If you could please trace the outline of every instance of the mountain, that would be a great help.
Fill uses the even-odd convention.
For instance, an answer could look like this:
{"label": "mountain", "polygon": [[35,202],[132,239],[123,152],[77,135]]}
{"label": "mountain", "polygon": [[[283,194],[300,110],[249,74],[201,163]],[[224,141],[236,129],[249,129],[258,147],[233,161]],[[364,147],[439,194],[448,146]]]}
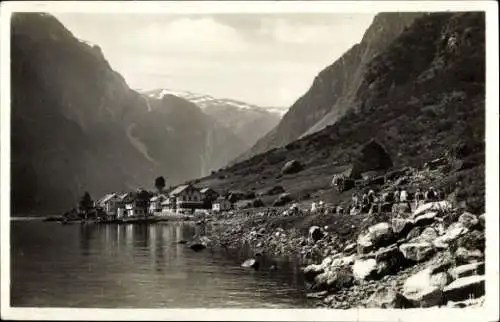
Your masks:
{"label": "mountain", "polygon": [[[279,148],[275,148],[233,165],[210,176],[196,180],[196,184],[222,190],[264,191],[278,185],[301,199],[316,198],[334,202],[350,199],[350,192],[339,194],[330,185],[333,174],[344,171],[346,166],[353,163],[361,146],[372,139],[380,143],[390,155],[395,168],[408,166],[421,167],[424,163],[444,155],[452,156],[452,166],[440,176],[434,175],[434,182],[428,182],[465,202],[470,210],[476,213],[484,212],[485,164],[485,14],[480,12],[465,12],[461,13],[437,13],[425,14],[419,17],[382,51],[366,64],[357,90],[352,100],[357,109],[352,109],[336,123],[312,134],[293,141]],[[293,175],[281,175],[280,170],[289,160],[298,160],[303,166],[303,170]],[[416,188],[409,183],[407,188],[412,190]]]}
{"label": "mountain", "polygon": [[239,161],[265,151],[285,145],[302,136],[313,133],[323,128],[327,125],[333,124],[349,110],[358,108],[351,102],[356,94],[366,71],[366,66],[373,58],[379,54],[417,17],[422,13],[381,13],[376,16],[364,35],[360,43],[356,44],[332,64],[324,69],[317,75],[308,91],[293,104],[277,126],[255,144],[252,148],[237,159]]}
{"label": "mountain", "polygon": [[143,94],[156,98],[160,98],[168,94],[174,95],[185,99],[197,105],[207,114],[232,131],[250,148],[263,134],[268,132],[278,124],[282,116],[286,112],[286,108],[274,107],[261,107],[232,99],[222,98],[216,98],[210,95],[194,93],[189,91],[176,91],[167,89],[141,90]]}
{"label": "mountain", "polygon": [[155,177],[162,175],[167,178],[167,184],[174,184],[192,178],[209,174],[211,170],[219,168],[244,150],[245,145],[228,129],[222,126],[193,103],[183,99],[170,96],[159,99],[146,97],[130,89],[121,75],[112,70],[99,47],[77,39],[54,16],[38,13],[15,13],[11,21],[11,146],[12,204],[14,213],[62,211],[73,205],[87,189],[95,199],[109,191],[134,189],[139,186],[152,187]]}

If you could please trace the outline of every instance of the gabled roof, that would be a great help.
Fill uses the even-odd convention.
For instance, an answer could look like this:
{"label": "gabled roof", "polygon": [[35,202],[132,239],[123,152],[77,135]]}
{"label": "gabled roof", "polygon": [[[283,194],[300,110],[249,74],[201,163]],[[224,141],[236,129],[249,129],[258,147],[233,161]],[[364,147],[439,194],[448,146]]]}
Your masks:
{"label": "gabled roof", "polygon": [[207,188],[202,188],[200,191],[202,194],[208,192],[208,191],[212,191],[215,192],[215,190],[209,187],[205,187]]}
{"label": "gabled roof", "polygon": [[103,204],[107,202],[113,198],[117,197],[117,194],[115,193],[109,193],[111,194],[107,194],[96,203],[99,204]]}
{"label": "gabled roof", "polygon": [[153,196],[150,200],[150,201],[154,201],[153,202],[158,200],[159,199],[165,199],[168,197],[163,194],[159,194],[161,195]]}
{"label": "gabled roof", "polygon": [[214,202],[218,203],[219,202],[225,202],[225,201],[229,202],[226,198],[222,197],[218,197]]}
{"label": "gabled roof", "polygon": [[121,201],[124,201],[128,196],[129,198],[130,193],[123,193],[125,194],[118,195],[118,199]]}
{"label": "gabled roof", "polygon": [[191,185],[187,184],[183,185],[181,185],[177,187],[169,193],[169,196],[175,196],[181,193],[187,189],[187,188],[192,187]]}

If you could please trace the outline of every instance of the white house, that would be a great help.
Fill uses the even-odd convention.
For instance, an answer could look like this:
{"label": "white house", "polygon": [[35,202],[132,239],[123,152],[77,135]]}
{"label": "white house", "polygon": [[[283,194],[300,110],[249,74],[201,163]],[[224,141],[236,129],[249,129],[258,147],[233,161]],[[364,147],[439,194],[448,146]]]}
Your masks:
{"label": "white house", "polygon": [[117,215],[117,211],[119,204],[119,200],[120,202],[119,196],[115,193],[109,193],[111,194],[107,194],[96,203],[98,207],[101,207],[108,216],[113,216]]}
{"label": "white house", "polygon": [[231,203],[226,199],[222,197],[218,197],[213,203],[212,206],[212,210],[217,212],[222,211],[230,210],[231,208]]}
{"label": "white house", "polygon": [[197,188],[193,186],[188,184],[189,185],[181,185],[176,188],[170,192],[169,197],[175,198],[175,208],[177,213],[182,213],[196,209],[203,208],[203,200],[201,192]]}
{"label": "white house", "polygon": [[168,200],[168,198],[167,196],[163,194],[158,194],[160,195],[154,196],[150,199],[149,214],[153,214],[158,213],[162,211],[162,203]]}

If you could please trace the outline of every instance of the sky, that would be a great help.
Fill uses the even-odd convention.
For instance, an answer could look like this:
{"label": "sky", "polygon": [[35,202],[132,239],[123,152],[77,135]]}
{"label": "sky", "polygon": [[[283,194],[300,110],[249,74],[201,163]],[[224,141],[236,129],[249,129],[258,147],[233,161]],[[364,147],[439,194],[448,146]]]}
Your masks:
{"label": "sky", "polygon": [[310,14],[293,13],[283,14],[162,14],[142,13],[138,14],[90,13],[53,13],[77,38],[99,45],[113,69],[123,75],[130,87],[136,89],[148,89],[163,88],[196,92],[222,98],[232,98],[260,106],[289,107],[309,89],[316,75],[359,41],[375,15],[368,13],[348,14],[344,13]]}

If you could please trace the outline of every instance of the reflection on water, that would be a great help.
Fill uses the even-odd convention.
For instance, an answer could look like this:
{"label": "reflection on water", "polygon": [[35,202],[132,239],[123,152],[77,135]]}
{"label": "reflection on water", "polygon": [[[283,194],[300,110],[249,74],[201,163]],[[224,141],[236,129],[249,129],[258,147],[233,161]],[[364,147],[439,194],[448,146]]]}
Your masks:
{"label": "reflection on water", "polygon": [[298,264],[287,261],[278,261],[279,271],[269,271],[270,260],[264,258],[262,271],[250,271],[240,267],[241,262],[247,258],[246,251],[216,251],[209,249],[197,253],[176,241],[192,239],[196,235],[203,235],[205,227],[180,223],[160,223],[152,225],[98,225],[88,224],[64,225],[34,221],[22,222],[12,222],[11,300],[13,306],[50,307],[87,307],[190,308],[194,307],[287,308],[307,307],[312,304],[306,300]]}

